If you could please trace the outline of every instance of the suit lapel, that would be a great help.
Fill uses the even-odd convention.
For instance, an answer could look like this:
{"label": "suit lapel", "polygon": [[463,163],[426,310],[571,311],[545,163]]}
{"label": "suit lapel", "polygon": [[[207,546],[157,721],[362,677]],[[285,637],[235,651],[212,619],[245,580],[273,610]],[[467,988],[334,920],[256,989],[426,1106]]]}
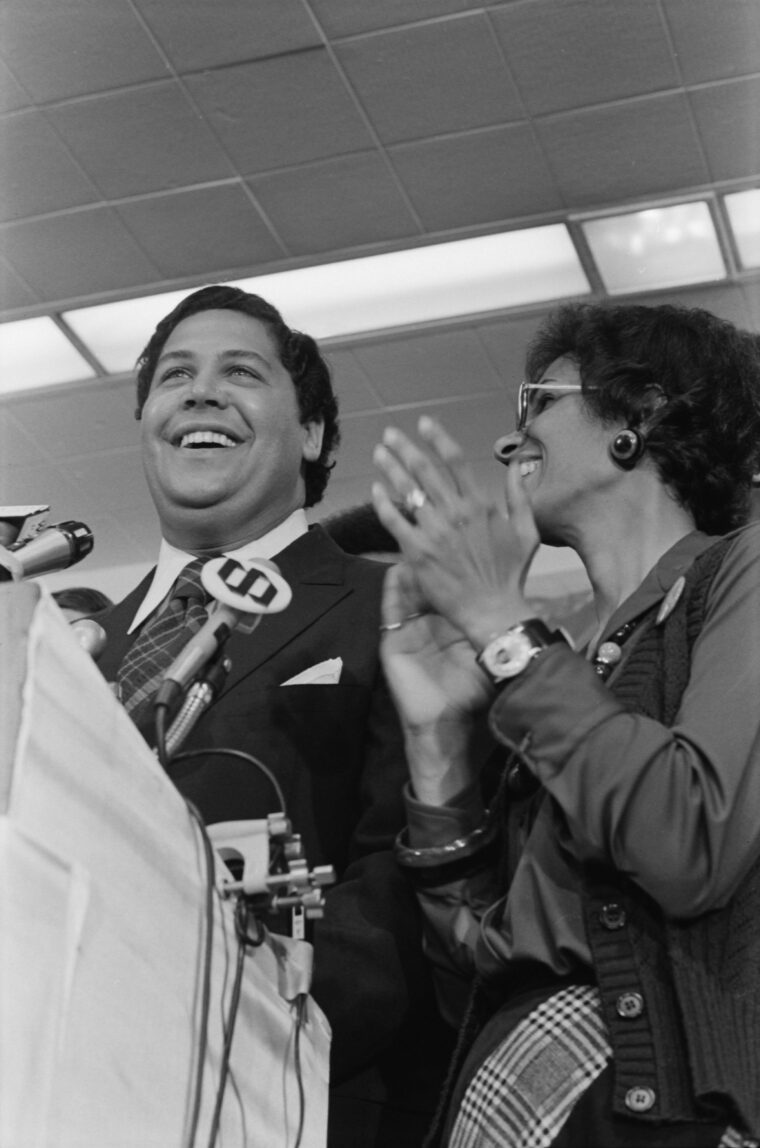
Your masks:
{"label": "suit lapel", "polygon": [[293,591],[293,598],[289,606],[280,614],[265,616],[252,635],[233,632],[226,646],[232,665],[223,694],[250,675],[353,591],[346,581],[346,555],[330,539],[321,527],[312,527],[309,532],[298,539],[277,556],[275,561]]}

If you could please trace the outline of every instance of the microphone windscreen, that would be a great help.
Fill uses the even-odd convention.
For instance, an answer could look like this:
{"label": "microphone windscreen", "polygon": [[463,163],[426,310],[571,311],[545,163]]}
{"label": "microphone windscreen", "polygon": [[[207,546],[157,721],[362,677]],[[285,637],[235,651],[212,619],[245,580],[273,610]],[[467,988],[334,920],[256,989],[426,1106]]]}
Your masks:
{"label": "microphone windscreen", "polygon": [[105,629],[92,619],[81,619],[71,623],[71,629],[80,645],[96,662],[105,648],[107,638]]}

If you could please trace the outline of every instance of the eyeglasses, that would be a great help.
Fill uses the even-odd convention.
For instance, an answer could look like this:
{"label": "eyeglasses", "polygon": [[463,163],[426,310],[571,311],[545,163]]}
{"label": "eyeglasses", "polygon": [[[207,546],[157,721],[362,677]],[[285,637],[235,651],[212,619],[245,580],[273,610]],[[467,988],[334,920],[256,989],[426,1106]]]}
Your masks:
{"label": "eyeglasses", "polygon": [[[563,393],[580,392],[584,389],[581,384],[534,383],[529,383],[523,380],[519,385],[517,400],[517,430],[522,432],[529,420],[536,416],[540,412],[536,410],[536,404],[538,400],[531,397],[533,392],[548,391],[555,393]],[[585,388],[589,390],[598,388]]]}

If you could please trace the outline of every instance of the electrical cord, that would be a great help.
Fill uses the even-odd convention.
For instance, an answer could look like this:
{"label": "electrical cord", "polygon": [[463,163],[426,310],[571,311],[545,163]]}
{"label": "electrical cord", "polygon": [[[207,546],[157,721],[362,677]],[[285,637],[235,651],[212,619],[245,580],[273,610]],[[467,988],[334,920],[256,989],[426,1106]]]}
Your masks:
{"label": "electrical cord", "polygon": [[299,1102],[299,1117],[298,1126],[294,1148],[300,1148],[305,1122],[305,1095],[302,1071],[300,1040],[307,1000],[305,994],[301,994],[297,1001],[297,1016],[294,1043],[294,1059]]}
{"label": "electrical cord", "polygon": [[[213,897],[215,886],[215,867],[213,847],[201,814],[193,803],[185,798],[187,807],[200,832],[204,852],[206,876],[205,917],[206,922],[201,1011],[198,1045],[198,1059],[187,1148],[195,1148],[201,1104],[206,1053],[208,1044],[208,1023],[210,1011],[210,989],[213,943]],[[219,1081],[207,1148],[213,1148],[218,1135],[222,1105],[228,1077],[233,1035],[240,1002],[245,953],[248,948],[258,947],[266,936],[259,921],[256,938],[248,936],[249,912],[245,899],[241,895],[236,904],[235,919],[238,948],[235,976],[227,1019],[224,1028],[224,1041]],[[227,748],[199,748],[178,753],[171,758],[172,762],[210,755],[228,756],[248,761],[260,770],[268,779],[277,798],[283,816],[288,815],[283,790],[271,770],[255,756],[243,751]],[[295,1068],[299,1102],[299,1122],[294,1148],[300,1148],[305,1120],[305,1101],[300,1048],[300,1035],[304,1020],[306,997],[299,997],[294,1044]],[[155,709],[156,750],[162,766],[167,768],[166,741],[167,706],[160,704]]]}
{"label": "electrical cord", "polygon": [[207,747],[183,751],[177,754],[171,759],[173,763],[202,756],[229,756],[247,761],[257,767],[268,779],[276,795],[279,805],[278,811],[287,817],[287,809],[283,791],[279,783],[269,768],[256,757],[244,751],[228,748]]}
{"label": "electrical cord", "polygon": [[241,997],[243,973],[246,950],[250,947],[257,947],[263,942],[265,935],[260,927],[256,939],[248,937],[248,906],[243,898],[239,896],[235,909],[235,922],[238,947],[235,976],[227,1019],[224,1025],[224,1042],[221,1060],[219,1081],[208,1141],[208,1148],[214,1148],[218,1134],[222,1106],[228,1077],[233,1035]]}

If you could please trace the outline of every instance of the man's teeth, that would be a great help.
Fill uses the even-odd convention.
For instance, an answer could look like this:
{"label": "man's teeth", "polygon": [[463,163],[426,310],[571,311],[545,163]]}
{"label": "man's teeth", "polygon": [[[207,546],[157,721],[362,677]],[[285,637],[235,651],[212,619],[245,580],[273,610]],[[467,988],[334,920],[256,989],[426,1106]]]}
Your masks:
{"label": "man's teeth", "polygon": [[522,478],[534,472],[538,467],[538,460],[531,459],[531,460],[520,461],[519,471]]}
{"label": "man's teeth", "polygon": [[207,431],[195,431],[182,436],[180,443],[180,447],[195,446],[209,446],[234,447],[237,443],[228,436],[222,433]]}

